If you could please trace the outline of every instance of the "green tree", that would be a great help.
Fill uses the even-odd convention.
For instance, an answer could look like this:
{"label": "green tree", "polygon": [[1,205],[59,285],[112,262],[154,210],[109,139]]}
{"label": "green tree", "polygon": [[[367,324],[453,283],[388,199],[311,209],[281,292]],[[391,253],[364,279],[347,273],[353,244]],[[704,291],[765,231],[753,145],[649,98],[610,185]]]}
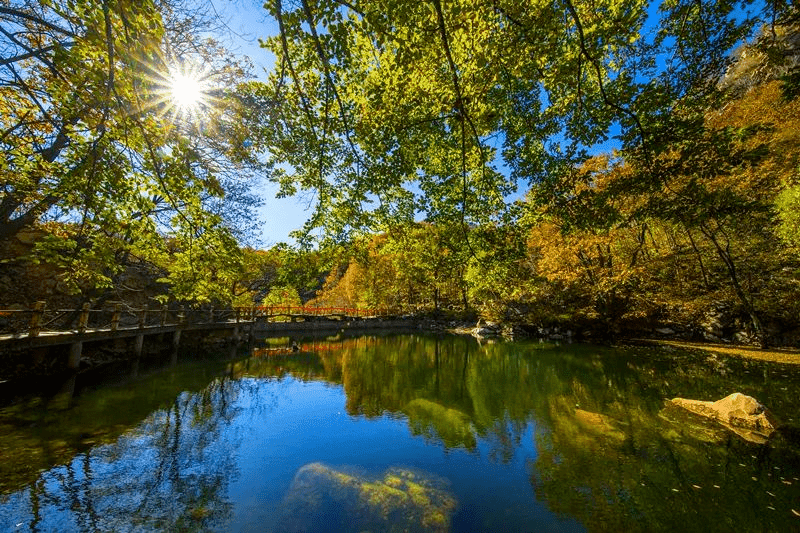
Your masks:
{"label": "green tree", "polygon": [[[126,257],[153,263],[172,284],[178,298],[228,298],[229,284],[198,283],[210,262],[223,269],[237,268],[239,260],[234,225],[256,201],[234,172],[260,167],[252,151],[247,149],[240,119],[246,101],[235,97],[235,84],[247,76],[245,66],[224,55],[214,42],[203,38],[198,20],[169,2],[17,0],[0,5],[3,59],[0,69],[0,142],[6,155],[0,167],[3,177],[0,198],[0,240],[10,239],[20,231],[43,226],[48,236],[39,242],[33,258],[55,260],[76,290],[109,285]],[[201,109],[203,121],[194,120],[170,98],[171,77],[190,68],[191,61],[206,61],[205,83],[220,86]],[[205,47],[208,57],[196,55]]]}

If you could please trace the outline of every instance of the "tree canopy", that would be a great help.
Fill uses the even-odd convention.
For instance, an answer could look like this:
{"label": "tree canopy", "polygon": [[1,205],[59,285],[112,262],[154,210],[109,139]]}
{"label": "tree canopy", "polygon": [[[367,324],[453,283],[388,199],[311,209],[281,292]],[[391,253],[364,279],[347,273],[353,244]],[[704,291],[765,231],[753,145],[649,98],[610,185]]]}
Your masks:
{"label": "tree canopy", "polygon": [[[635,172],[631,173],[634,187],[656,186],[668,169],[661,168],[658,157],[673,150],[675,144],[703,136],[703,115],[725,102],[720,82],[733,61],[731,52],[765,24],[774,25],[794,15],[791,6],[783,3],[616,0],[541,2],[507,0],[405,1],[275,0],[264,5],[279,23],[280,33],[264,43],[278,58],[268,83],[258,89],[282,104],[274,109],[261,131],[273,161],[285,165],[278,177],[285,195],[304,189],[316,191],[317,209],[305,230],[326,227],[332,237],[363,228],[379,229],[389,221],[411,220],[416,216],[472,224],[495,220],[505,208],[505,198],[520,185],[536,185],[540,200],[562,209],[570,198],[567,189],[576,178],[575,169],[611,141]],[[768,30],[762,33],[765,43],[777,43]],[[771,61],[785,60],[773,52]]]}
{"label": "tree canopy", "polygon": [[[761,337],[764,308],[791,300],[791,291],[774,289],[789,279],[797,261],[798,77],[800,73],[800,21],[796,5],[786,1],[586,0],[269,0],[264,6],[280,30],[262,41],[276,61],[264,79],[249,78],[249,68],[207,37],[202,16],[178,0],[80,2],[73,0],[14,0],[0,5],[3,57],[0,67],[0,138],[4,151],[0,241],[32,227],[48,228],[34,255],[60,263],[76,286],[110,284],[123,259],[153,264],[180,299],[256,300],[279,290],[306,301],[319,289],[318,299],[372,305],[475,309],[497,317],[543,302],[559,314],[603,321],[612,331],[624,316],[655,314],[681,293],[731,301]],[[310,194],[315,208],[297,236],[304,245],[316,238],[351,248],[314,255],[278,247],[264,253],[239,248],[253,217],[252,177],[264,173],[280,185],[280,195]],[[185,114],[169,97],[170,75],[194,67],[211,87],[202,115]]]}
{"label": "tree canopy", "polygon": [[[38,242],[34,258],[55,260],[74,289],[108,285],[127,259],[146,262],[159,268],[180,297],[207,299],[228,290],[214,285],[237,259],[236,231],[257,201],[250,191],[249,179],[261,164],[247,148],[240,118],[246,102],[236,96],[237,87],[248,77],[248,67],[203,34],[205,29],[198,13],[175,1],[14,0],[0,4],[0,29],[3,60],[0,66],[0,142],[5,153],[0,169],[3,177],[0,201],[0,239],[6,241],[22,231],[45,227],[48,236]],[[214,100],[192,116],[175,104],[170,88],[175,74],[193,68],[210,88],[208,98]],[[221,275],[209,279],[207,266],[212,261]]]}

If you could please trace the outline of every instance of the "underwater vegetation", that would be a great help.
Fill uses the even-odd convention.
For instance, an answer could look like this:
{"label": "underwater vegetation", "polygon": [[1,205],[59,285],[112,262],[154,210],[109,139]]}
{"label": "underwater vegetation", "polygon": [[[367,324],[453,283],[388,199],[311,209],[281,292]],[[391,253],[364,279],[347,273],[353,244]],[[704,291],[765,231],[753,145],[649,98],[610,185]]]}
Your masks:
{"label": "underwater vegetation", "polygon": [[391,468],[385,471],[381,477],[375,478],[332,468],[321,463],[309,463],[298,470],[285,497],[280,521],[275,530],[295,533],[334,531],[361,533],[370,531],[435,533],[449,531],[452,516],[457,504],[456,499],[447,488],[447,482],[422,472],[403,468]]}

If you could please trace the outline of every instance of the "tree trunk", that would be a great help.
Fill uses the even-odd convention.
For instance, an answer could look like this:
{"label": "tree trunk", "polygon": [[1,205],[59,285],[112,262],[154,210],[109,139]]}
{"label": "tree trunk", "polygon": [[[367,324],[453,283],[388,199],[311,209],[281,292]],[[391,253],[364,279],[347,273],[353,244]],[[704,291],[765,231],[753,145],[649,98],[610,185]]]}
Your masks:
{"label": "tree trunk", "polygon": [[708,228],[701,224],[700,228],[702,233],[713,243],[718,255],[725,265],[735,292],[737,296],[751,320],[756,335],[762,348],[766,348],[769,344],[763,329],[761,321],[752,302],[742,287],[739,281],[735,263],[729,249],[729,245],[723,247],[714,233]]}

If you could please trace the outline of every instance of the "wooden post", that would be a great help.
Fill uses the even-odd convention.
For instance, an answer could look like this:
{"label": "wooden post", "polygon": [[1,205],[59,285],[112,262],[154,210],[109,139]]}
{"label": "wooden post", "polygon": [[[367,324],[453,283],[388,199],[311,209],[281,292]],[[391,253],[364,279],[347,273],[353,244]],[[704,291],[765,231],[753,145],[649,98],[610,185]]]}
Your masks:
{"label": "wooden post", "polygon": [[165,326],[167,321],[168,307],[165,303],[162,307],[161,314],[161,326],[163,327]]}
{"label": "wooden post", "polygon": [[90,305],[88,302],[83,304],[81,312],[79,319],[78,328],[78,333],[83,334],[87,329],[90,311]]}
{"label": "wooden post", "polygon": [[119,326],[121,310],[121,303],[115,303],[111,321],[111,331],[117,331]]}
{"label": "wooden post", "polygon": [[70,348],[70,352],[68,362],[68,369],[75,370],[79,369],[81,356],[82,352],[82,341],[73,342]]}
{"label": "wooden post", "polygon": [[183,304],[180,308],[178,316],[178,324],[181,325],[185,325],[187,321],[186,308]]}
{"label": "wooden post", "polygon": [[211,306],[208,313],[208,322],[210,323],[214,323],[214,311],[213,306]]}
{"label": "wooden post", "polygon": [[256,319],[256,306],[251,304],[250,313],[250,323],[248,333],[248,342],[252,344],[254,337],[254,330]]}
{"label": "wooden post", "polygon": [[139,311],[139,316],[138,325],[139,329],[144,329],[144,328],[146,324],[146,320],[148,311],[148,306],[149,305],[145,304],[144,308]]}
{"label": "wooden post", "polygon": [[[139,361],[143,348],[144,333],[141,332],[136,335],[134,345],[135,363],[134,361],[133,375],[135,378],[138,374],[138,369]],[[148,306],[146,303],[143,308],[139,310],[138,323],[138,327],[140,331],[144,329],[146,325],[146,319],[148,310]]]}
{"label": "wooden post", "polygon": [[37,337],[40,332],[42,320],[46,305],[46,302],[42,301],[37,301],[34,308],[31,318],[29,328],[28,337]]}
{"label": "wooden post", "polygon": [[134,351],[137,360],[140,358],[143,348],[144,333],[140,333],[135,336]]}

